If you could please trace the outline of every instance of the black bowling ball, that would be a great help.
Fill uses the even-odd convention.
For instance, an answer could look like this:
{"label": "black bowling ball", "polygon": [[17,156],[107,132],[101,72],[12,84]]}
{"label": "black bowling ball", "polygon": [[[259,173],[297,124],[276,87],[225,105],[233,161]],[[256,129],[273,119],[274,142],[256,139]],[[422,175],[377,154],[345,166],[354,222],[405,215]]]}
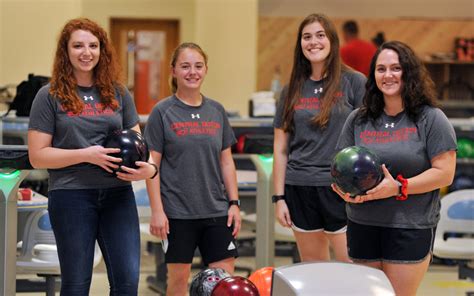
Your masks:
{"label": "black bowling ball", "polygon": [[346,193],[350,193],[351,197],[364,194],[367,190],[371,189],[380,183],[384,176],[382,171],[380,159],[375,153],[367,148],[358,146],[351,146],[339,151],[334,158],[331,167],[331,174],[334,181],[340,189]]}
{"label": "black bowling ball", "polygon": [[103,147],[108,148],[118,148],[122,150],[118,153],[109,154],[112,156],[117,157],[122,159],[122,162],[119,164],[132,168],[139,168],[135,164],[136,161],[147,161],[149,157],[149,152],[148,147],[143,136],[139,133],[134,130],[128,129],[126,130],[119,130],[112,133],[108,135],[104,143]]}

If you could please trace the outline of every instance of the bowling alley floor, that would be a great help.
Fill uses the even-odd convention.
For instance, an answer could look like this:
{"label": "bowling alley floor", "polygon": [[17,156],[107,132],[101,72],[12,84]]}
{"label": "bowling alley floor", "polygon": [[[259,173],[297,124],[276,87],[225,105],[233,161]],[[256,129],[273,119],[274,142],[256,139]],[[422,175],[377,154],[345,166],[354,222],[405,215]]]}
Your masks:
{"label": "bowling alley floor", "polygon": [[[428,296],[459,296],[466,295],[466,291],[474,292],[474,282],[463,281],[457,279],[457,268],[454,266],[436,265],[432,265],[425,276],[417,295]],[[138,295],[143,296],[160,295],[148,288],[146,280],[149,275],[154,275],[155,270],[154,261],[154,257],[146,252],[144,247],[142,254],[141,270],[139,287],[139,291]],[[90,296],[103,296],[108,295],[108,283],[105,265],[102,261],[94,270]],[[242,257],[237,259],[237,265],[246,267],[255,268],[255,257]],[[275,267],[291,264],[291,258],[287,257],[275,257]],[[45,295],[45,293],[18,293],[17,296],[36,296]],[[238,275],[244,276],[247,274],[237,272]]]}

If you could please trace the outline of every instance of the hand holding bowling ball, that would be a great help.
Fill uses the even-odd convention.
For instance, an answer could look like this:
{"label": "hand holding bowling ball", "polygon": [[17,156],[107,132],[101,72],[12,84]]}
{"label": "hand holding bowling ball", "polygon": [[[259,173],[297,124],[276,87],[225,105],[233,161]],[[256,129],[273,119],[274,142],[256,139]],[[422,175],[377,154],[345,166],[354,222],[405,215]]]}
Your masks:
{"label": "hand holding bowling ball", "polygon": [[331,167],[331,175],[335,183],[343,192],[348,193],[353,197],[359,195],[363,195],[367,190],[371,189],[380,183],[384,176],[382,169],[380,160],[376,154],[367,148],[358,146],[351,146],[339,151],[334,158]]}
{"label": "hand holding bowling ball", "polygon": [[120,148],[120,153],[109,154],[112,156],[117,157],[122,159],[121,165],[135,169],[139,167],[134,163],[137,161],[142,161],[146,162],[149,157],[149,151],[145,140],[142,135],[134,130],[128,129],[126,130],[121,130],[115,131],[108,135],[105,141],[103,146],[106,148]]}

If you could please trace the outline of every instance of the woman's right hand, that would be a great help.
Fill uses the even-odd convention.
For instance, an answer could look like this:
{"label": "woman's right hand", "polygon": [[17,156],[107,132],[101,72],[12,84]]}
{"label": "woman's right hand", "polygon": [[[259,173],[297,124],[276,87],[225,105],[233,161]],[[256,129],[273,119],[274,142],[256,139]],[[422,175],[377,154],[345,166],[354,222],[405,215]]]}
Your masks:
{"label": "woman's right hand", "polygon": [[290,214],[285,200],[280,200],[276,202],[275,209],[275,215],[279,223],[284,227],[291,227],[292,224]]}
{"label": "woman's right hand", "polygon": [[166,214],[162,211],[158,212],[152,212],[150,223],[150,233],[155,236],[160,238],[163,240],[167,239],[167,235],[169,234],[169,223]]}
{"label": "woman's right hand", "polygon": [[113,153],[119,153],[121,149],[117,148],[105,148],[99,145],[94,145],[96,146],[91,146],[83,149],[86,155],[87,162],[94,164],[99,166],[108,172],[113,173],[113,169],[118,169],[119,165],[115,163],[120,163],[123,159],[107,155]]}

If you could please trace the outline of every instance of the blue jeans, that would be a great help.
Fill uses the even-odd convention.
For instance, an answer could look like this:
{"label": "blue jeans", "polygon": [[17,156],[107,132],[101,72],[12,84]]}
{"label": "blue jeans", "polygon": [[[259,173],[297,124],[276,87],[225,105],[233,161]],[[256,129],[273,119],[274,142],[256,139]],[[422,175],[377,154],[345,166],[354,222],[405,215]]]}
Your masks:
{"label": "blue jeans", "polygon": [[110,295],[137,295],[139,277],[140,255],[140,239],[138,215],[133,191],[131,186],[103,189],[57,190],[50,191],[48,208],[51,222],[56,240],[61,271],[61,295],[72,296],[87,296],[89,292],[93,269],[95,241],[98,241],[106,265],[110,287]]}

